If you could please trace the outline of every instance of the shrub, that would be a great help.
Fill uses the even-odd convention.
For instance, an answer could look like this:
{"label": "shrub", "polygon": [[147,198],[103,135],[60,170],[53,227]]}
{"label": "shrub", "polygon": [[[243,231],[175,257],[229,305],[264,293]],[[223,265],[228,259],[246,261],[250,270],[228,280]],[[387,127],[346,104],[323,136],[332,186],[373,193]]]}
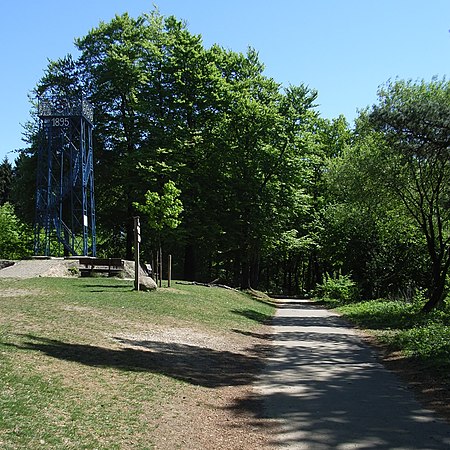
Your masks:
{"label": "shrub", "polygon": [[30,251],[27,249],[29,241],[29,233],[27,233],[25,225],[21,223],[15,214],[13,206],[8,203],[6,203],[0,207],[0,258],[9,259],[20,259],[30,255]]}
{"label": "shrub", "polygon": [[357,295],[357,291],[356,284],[349,276],[345,275],[341,275],[336,278],[328,277],[327,276],[323,283],[317,286],[315,291],[315,295],[320,298],[327,298],[340,301],[339,302],[347,303],[355,300]]}
{"label": "shrub", "polygon": [[395,348],[403,349],[406,354],[423,360],[432,359],[442,359],[448,361],[450,360],[450,327],[436,323],[429,324],[407,330],[403,330],[388,338],[385,338],[385,341]]}

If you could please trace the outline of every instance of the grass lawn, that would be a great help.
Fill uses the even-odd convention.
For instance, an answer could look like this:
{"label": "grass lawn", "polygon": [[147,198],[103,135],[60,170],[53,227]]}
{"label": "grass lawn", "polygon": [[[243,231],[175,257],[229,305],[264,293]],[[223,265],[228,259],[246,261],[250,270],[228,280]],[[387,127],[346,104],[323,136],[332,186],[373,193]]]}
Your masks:
{"label": "grass lawn", "polygon": [[69,449],[154,449],[153,440],[171,404],[178,402],[190,390],[199,386],[206,389],[249,383],[246,367],[253,363],[252,357],[238,351],[239,338],[252,333],[273,314],[274,307],[268,302],[256,300],[236,291],[179,284],[150,293],[134,292],[130,281],[104,278],[38,278],[19,280],[0,279],[0,434],[0,449],[42,448]]}

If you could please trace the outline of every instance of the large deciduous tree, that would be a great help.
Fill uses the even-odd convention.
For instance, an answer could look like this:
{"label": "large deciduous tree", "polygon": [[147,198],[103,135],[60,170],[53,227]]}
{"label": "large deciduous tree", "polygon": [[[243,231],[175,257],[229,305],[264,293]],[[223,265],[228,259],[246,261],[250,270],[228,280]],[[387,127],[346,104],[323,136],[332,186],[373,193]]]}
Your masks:
{"label": "large deciduous tree", "polygon": [[154,12],[135,19],[126,14],[114,18],[108,23],[102,23],[76,42],[80,55],[77,60],[67,57],[49,64],[45,75],[38,85],[37,92],[48,91],[63,95],[87,94],[95,108],[95,129],[94,148],[99,247],[117,250],[125,235],[125,256],[130,258],[132,253],[132,219],[136,204],[145,204],[145,191],[160,192],[170,179],[180,188],[183,207],[182,221],[171,241],[184,265],[183,277],[187,279],[221,277],[245,287],[257,284],[261,258],[267,257],[279,234],[289,229],[292,216],[304,202],[302,173],[307,143],[303,136],[311,121],[313,104],[318,93],[304,86],[292,87],[283,92],[280,85],[263,74],[264,67],[255,51],[251,49],[245,54],[225,50],[216,45],[207,50],[203,46],[201,36],[191,34],[183,23],[173,17],[165,18]]}
{"label": "large deciduous tree", "polygon": [[[147,16],[140,16],[135,19],[126,14],[114,18],[108,23],[102,22],[85,36],[75,41],[81,54],[78,63],[84,87],[95,107],[95,153],[99,163],[96,168],[96,191],[99,221],[115,235],[125,232],[126,240],[125,258],[132,259],[133,231],[133,202],[136,198],[137,185],[136,154],[140,149],[144,131],[141,125],[141,94],[147,82],[146,60],[154,55],[154,43],[152,39],[160,29],[159,24]],[[114,208],[114,217],[109,213]]]}
{"label": "large deciduous tree", "polygon": [[219,178],[222,182],[222,213],[227,215],[221,220],[223,245],[221,250],[227,264],[231,262],[234,282],[244,288],[257,286],[263,252],[276,237],[285,230],[289,219],[304,198],[298,194],[301,189],[302,160],[305,150],[301,137],[307,118],[317,94],[305,86],[291,87],[283,93],[275,81],[263,75],[263,67],[256,52],[250,50],[247,55],[230,55],[222,60],[220,66],[226,81],[227,108],[224,112],[215,144],[217,154],[221,155],[221,171]]}
{"label": "large deciduous tree", "polygon": [[391,193],[399,199],[424,236],[431,266],[429,271],[428,286],[428,300],[424,307],[424,311],[429,311],[443,302],[446,292],[446,279],[450,265],[450,82],[435,79],[430,82],[397,81],[388,83],[379,90],[379,102],[370,110],[369,121],[383,137],[383,144],[378,152],[379,162],[378,180]]}

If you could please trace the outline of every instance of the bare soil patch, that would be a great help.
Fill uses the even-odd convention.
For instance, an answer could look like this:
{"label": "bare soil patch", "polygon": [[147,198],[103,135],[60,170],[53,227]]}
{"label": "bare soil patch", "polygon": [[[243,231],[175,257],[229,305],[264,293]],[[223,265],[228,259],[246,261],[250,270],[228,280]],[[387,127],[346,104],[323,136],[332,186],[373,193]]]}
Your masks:
{"label": "bare soil patch", "polygon": [[33,295],[41,295],[43,294],[39,291],[35,291],[26,289],[13,289],[7,288],[9,289],[4,289],[0,291],[0,297],[6,298],[11,297],[21,297]]}
{"label": "bare soil patch", "polygon": [[160,328],[155,330],[133,334],[127,333],[114,337],[116,344],[125,349],[139,349],[151,355],[152,366],[160,368],[161,372],[169,370],[170,376],[178,378],[183,382],[175,398],[160,411],[160,416],[154,425],[153,440],[157,449],[179,448],[184,449],[234,449],[247,450],[275,448],[271,442],[272,432],[276,424],[268,419],[256,419],[256,411],[235,408],[243,399],[253,397],[252,381],[261,368],[261,355],[258,349],[262,348],[262,341],[254,337],[230,333],[222,334],[209,333],[199,330],[177,327],[168,329]]}

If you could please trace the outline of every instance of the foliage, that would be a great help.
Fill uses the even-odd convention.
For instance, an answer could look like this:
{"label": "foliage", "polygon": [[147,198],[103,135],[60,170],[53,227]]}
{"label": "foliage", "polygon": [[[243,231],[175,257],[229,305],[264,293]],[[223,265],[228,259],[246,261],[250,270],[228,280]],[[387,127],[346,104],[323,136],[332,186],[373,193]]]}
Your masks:
{"label": "foliage", "polygon": [[424,284],[424,276],[427,262],[424,242],[416,228],[412,225],[404,211],[399,205],[385,200],[384,204],[379,200],[371,201],[369,193],[364,192],[368,183],[364,184],[365,188],[354,188],[351,193],[342,193],[343,187],[338,187],[336,182],[342,182],[342,178],[349,172],[349,166],[357,160],[359,156],[352,152],[346,152],[333,165],[327,177],[335,192],[335,202],[322,210],[322,230],[319,235],[322,246],[321,255],[327,263],[329,271],[339,271],[344,274],[352,273],[352,279],[357,283],[362,296],[366,298],[376,298],[382,296],[397,298],[411,298],[412,293]]}
{"label": "foliage", "polygon": [[364,301],[349,305],[345,305],[339,308],[339,312],[343,313],[345,317],[347,317],[356,324],[365,328],[379,330],[406,329],[417,324],[418,316],[420,309],[418,304],[410,302],[404,302],[382,299],[378,300]]}
{"label": "foliage", "polygon": [[14,208],[10,203],[6,203],[0,206],[0,258],[9,259],[20,259],[31,254],[29,246],[30,242],[30,232],[25,225],[20,222],[14,212]]}
{"label": "foliage", "polygon": [[344,275],[340,275],[336,277],[331,277],[327,276],[323,282],[316,287],[315,294],[317,296],[320,298],[326,298],[339,301],[340,302],[346,303],[354,301],[356,299],[357,291],[355,282],[348,276]]}
{"label": "foliage", "polygon": [[399,199],[426,240],[426,247],[430,261],[428,291],[429,300],[425,306],[427,312],[439,305],[445,297],[445,283],[450,264],[450,211],[448,207],[450,196],[450,155],[448,151],[450,137],[448,133],[447,118],[450,113],[450,83],[445,80],[440,81],[435,79],[430,82],[395,81],[381,88],[379,92],[379,104],[374,106],[369,116],[369,121],[379,133],[383,134],[384,145],[378,154],[382,170],[379,174],[378,178],[385,189]]}
{"label": "foliage", "polygon": [[13,172],[12,166],[6,157],[0,164],[0,206],[11,200],[10,199],[10,194],[12,186]]}
{"label": "foliage", "polygon": [[403,350],[406,355],[425,360],[436,362],[442,361],[448,367],[450,367],[450,325],[444,325],[437,323],[430,323],[430,324],[406,330],[384,339],[384,341],[394,348]]}
{"label": "foliage", "polygon": [[37,150],[36,143],[32,143],[30,149],[21,151],[14,162],[13,175],[10,197],[11,197],[11,202],[14,206],[15,212],[21,221],[31,227],[35,219],[36,195],[37,156]]}
{"label": "foliage", "polygon": [[388,83],[379,90],[379,102],[369,110],[363,111],[358,119],[353,140],[338,157],[329,158],[326,176],[327,186],[332,202],[324,208],[324,249],[333,269],[342,269],[343,273],[352,273],[367,298],[385,295],[410,298],[416,289],[427,289],[429,300],[424,307],[428,311],[439,305],[445,296],[445,282],[450,263],[449,240],[450,215],[446,206],[449,198],[450,168],[445,118],[449,112],[450,85],[445,81],[432,80],[428,82],[397,81]]}
{"label": "foliage", "polygon": [[[352,130],[343,116],[330,120],[320,118],[314,107],[319,93],[305,85],[284,87],[264,74],[264,65],[255,49],[240,54],[216,45],[205,49],[201,36],[192,34],[183,22],[174,17],[163,17],[157,10],[134,18],[125,13],[102,23],[74,42],[79,54],[50,61],[35,90],[37,95],[48,92],[60,96],[85,94],[95,106],[94,158],[95,164],[98,253],[132,258],[133,218],[140,211],[144,216],[143,224],[174,257],[174,275],[188,280],[219,280],[231,285],[294,294],[315,292],[327,301],[350,303],[357,295],[367,299],[382,298],[412,301],[419,291],[427,294],[427,302],[384,301],[354,306],[357,317],[402,330],[392,334],[402,347],[414,341],[414,354],[431,352],[432,332],[447,334],[444,329],[431,327],[419,313],[419,306],[430,312],[431,321],[444,305],[450,261],[450,141],[448,123],[450,115],[450,83],[444,79],[429,81],[390,81],[379,89],[377,104],[361,112]],[[29,123],[26,134],[31,147],[17,158],[13,172],[5,160],[0,166],[0,201],[4,225],[0,229],[0,249],[4,255],[26,256],[21,222],[31,224],[34,216],[34,186],[39,140],[38,127]],[[151,260],[153,247],[144,241],[141,247],[144,259]],[[327,274],[341,274],[335,279]]]}
{"label": "foliage", "polygon": [[165,227],[173,229],[178,227],[182,221],[178,218],[183,211],[183,206],[181,201],[179,198],[181,191],[177,189],[173,181],[169,181],[164,184],[161,195],[156,192],[147,191],[145,195],[145,204],[133,203],[134,207],[140,212],[146,215],[149,227],[160,232]]}
{"label": "foliage", "polygon": [[[259,288],[291,294],[310,292],[326,281],[326,273],[339,273],[352,279],[363,297],[411,298],[417,290],[427,289],[430,310],[443,301],[449,261],[449,176],[447,128],[449,85],[445,80],[428,82],[394,81],[380,88],[378,103],[360,114],[352,130],[343,116],[330,120],[320,118],[315,109],[318,92],[304,85],[284,87],[264,74],[264,65],[255,49],[240,54],[216,45],[205,49],[201,36],[192,34],[183,22],[174,17],[163,17],[157,10],[134,18],[125,13],[101,24],[75,41],[79,56],[51,61],[36,88],[36,93],[50,92],[60,95],[86,95],[96,107],[94,146],[99,252],[132,257],[133,216],[145,209],[144,230],[148,225],[152,239],[166,220],[159,203],[171,196],[163,194],[163,188],[173,182],[183,209],[167,217],[169,229],[160,242],[174,257],[174,275],[191,280],[220,279],[229,285]],[[30,128],[32,151],[19,161],[12,196],[19,218],[32,222],[32,193],[20,192],[19,183],[29,190],[36,160],[33,154],[38,140]],[[143,259],[151,260],[152,246],[142,242]]]}
{"label": "foliage", "polygon": [[[66,57],[50,63],[36,90],[39,94],[48,91],[64,95],[85,91],[95,108],[96,133],[94,143],[97,216],[101,235],[116,248],[125,235],[123,254],[131,258],[133,229],[132,220],[137,205],[159,202],[156,196],[170,179],[181,191],[179,198],[183,206],[183,221],[170,237],[171,253],[184,262],[183,277],[188,279],[224,277],[226,281],[244,287],[258,284],[262,258],[269,260],[268,250],[281,233],[291,228],[292,216],[303,210],[309,199],[303,193],[302,178],[306,169],[304,154],[307,150],[306,134],[317,118],[313,111],[317,92],[303,85],[282,89],[280,85],[263,74],[264,67],[256,51],[250,48],[246,54],[225,50],[216,45],[207,50],[203,46],[201,36],[191,34],[182,22],[173,17],[163,17],[156,11],[133,18],[126,14],[117,16],[107,23],[103,23],[75,42],[80,55],[76,60]],[[150,227],[161,227],[153,222]]]}

